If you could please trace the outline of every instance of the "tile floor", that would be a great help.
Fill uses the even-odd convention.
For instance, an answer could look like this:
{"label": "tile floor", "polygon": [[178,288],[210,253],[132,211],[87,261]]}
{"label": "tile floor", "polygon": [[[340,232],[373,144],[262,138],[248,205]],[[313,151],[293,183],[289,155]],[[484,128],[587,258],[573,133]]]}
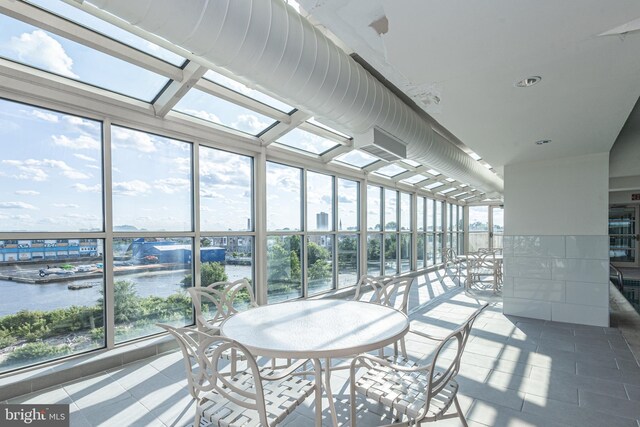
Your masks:
{"label": "tile floor", "polygon": [[[477,320],[463,358],[462,368],[458,376],[460,401],[470,426],[527,426],[640,427],[640,368],[623,337],[617,329],[566,324],[503,316],[500,301],[495,301]],[[46,390],[12,399],[8,403],[69,403],[71,412],[71,426],[186,426],[192,422],[194,411],[193,402],[185,388],[186,382],[180,353],[172,352]],[[411,329],[437,334],[452,330],[479,306],[480,301],[465,294],[440,272],[418,279],[411,296]],[[348,371],[336,371],[332,377],[333,390],[336,397],[338,418],[342,425],[348,425]],[[361,399],[358,403],[358,426],[376,426],[389,421],[381,407]],[[313,425],[314,403],[310,397],[304,404],[286,419],[283,425],[304,427]],[[408,334],[406,343],[412,358],[427,360],[434,346],[417,335]],[[459,426],[459,419],[439,421],[436,426]],[[323,415],[326,426],[330,423],[326,408]]]}

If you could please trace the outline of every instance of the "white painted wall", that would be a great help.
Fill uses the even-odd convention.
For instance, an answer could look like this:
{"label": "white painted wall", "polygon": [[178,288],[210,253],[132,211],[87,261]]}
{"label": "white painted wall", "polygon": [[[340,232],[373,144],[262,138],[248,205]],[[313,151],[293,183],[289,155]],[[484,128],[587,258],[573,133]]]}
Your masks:
{"label": "white painted wall", "polygon": [[549,320],[601,326],[609,326],[608,271],[608,202],[609,164],[608,153],[596,154],[505,166],[505,213],[503,308],[506,314]]}
{"label": "white painted wall", "polygon": [[505,233],[512,235],[607,235],[609,166],[608,152],[589,155],[505,166],[504,172],[505,184],[504,198],[505,202]]}

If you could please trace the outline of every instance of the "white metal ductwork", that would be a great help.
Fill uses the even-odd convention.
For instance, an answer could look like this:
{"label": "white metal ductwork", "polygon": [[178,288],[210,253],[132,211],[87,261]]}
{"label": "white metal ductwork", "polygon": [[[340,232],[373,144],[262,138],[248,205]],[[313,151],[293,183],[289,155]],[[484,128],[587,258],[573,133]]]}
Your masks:
{"label": "white metal ductwork", "polygon": [[429,122],[422,118],[349,56],[293,9],[280,0],[87,0],[85,1],[136,26],[165,39],[201,58],[203,63],[221,67],[296,106],[352,134],[365,134],[376,126],[406,144],[406,158],[423,163],[453,178],[471,185],[489,194],[503,193],[503,181],[433,130]]}

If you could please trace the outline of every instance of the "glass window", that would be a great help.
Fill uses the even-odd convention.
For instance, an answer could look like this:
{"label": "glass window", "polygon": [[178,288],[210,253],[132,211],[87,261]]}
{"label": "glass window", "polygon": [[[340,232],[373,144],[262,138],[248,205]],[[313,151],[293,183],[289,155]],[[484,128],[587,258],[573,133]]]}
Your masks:
{"label": "glass window", "polygon": [[373,186],[367,186],[367,230],[381,230],[381,191],[381,187]]}
{"label": "glass window", "polygon": [[294,108],[257,90],[252,89],[241,83],[220,74],[214,71],[210,70],[204,74],[204,78],[246,96],[254,99],[267,105],[286,113],[290,112]]}
{"label": "glass window", "polygon": [[103,240],[93,239],[49,239],[45,240],[28,240],[0,241],[0,284],[3,296],[0,300],[0,372],[7,371],[91,350],[105,346],[104,323],[104,309]]}
{"label": "glass window", "polygon": [[192,87],[187,93],[175,106],[174,110],[203,120],[219,124],[234,129],[253,135],[257,135],[273,124],[274,120],[251,110],[201,91]]}
{"label": "glass window", "polygon": [[431,266],[435,264],[434,242],[435,241],[434,234],[428,234],[426,235],[427,241],[427,266]]}
{"label": "glass window", "polygon": [[398,207],[397,198],[397,191],[384,188],[384,212],[385,230],[398,230],[397,217],[397,211]]}
{"label": "glass window", "polygon": [[442,248],[443,250],[443,234],[439,232],[436,236],[435,261],[437,263],[441,263],[443,258],[442,257],[443,253]]}
{"label": "glass window", "polygon": [[442,214],[443,204],[441,201],[435,201],[435,223],[436,231],[441,232],[443,229],[442,224],[443,226],[443,218]]}
{"label": "glass window", "polygon": [[487,206],[469,206],[469,231],[489,231],[488,219],[489,207]]}
{"label": "glass window", "polygon": [[359,257],[358,244],[358,235],[338,235],[338,287],[341,288],[355,285],[359,278],[358,261]]}
{"label": "glass window", "polygon": [[166,323],[176,326],[185,326],[193,323],[192,303],[190,297],[184,288],[192,285],[192,238],[138,238],[115,238],[113,243],[114,281],[115,339],[117,343],[164,331],[155,323]]}
{"label": "glass window", "polygon": [[283,145],[316,155],[321,155],[340,145],[339,143],[331,140],[297,128],[295,128],[279,138],[277,142]]}
{"label": "glass window", "polygon": [[355,231],[359,230],[359,182],[338,178],[338,194],[337,198],[338,214],[338,231]]}
{"label": "glass window", "polygon": [[358,168],[362,168],[370,165],[378,161],[380,159],[363,151],[357,150],[352,150],[335,158],[334,161],[344,163]]}
{"label": "glass window", "polygon": [[181,66],[185,62],[184,58],[172,52],[118,27],[92,15],[80,9],[67,4],[61,1],[41,0],[28,0],[29,2],[92,30],[102,34],[158,58],[177,66]]}
{"label": "glass window", "polygon": [[99,122],[0,99],[0,134],[4,142],[0,156],[0,231],[48,231],[103,231],[102,172],[102,126]]}
{"label": "glass window", "polygon": [[4,15],[0,15],[0,56],[39,69],[145,101],[150,103],[167,83],[168,79],[127,62],[48,32]]}
{"label": "glass window", "polygon": [[439,187],[444,185],[444,184],[439,182],[436,182],[432,183],[423,187],[424,188],[430,190],[432,190]]}
{"label": "glass window", "polygon": [[411,270],[411,234],[407,233],[400,233],[400,272],[406,272]]}
{"label": "glass window", "polygon": [[270,162],[266,166],[267,181],[267,229],[275,231],[301,230],[301,169]]}
{"label": "glass window", "polygon": [[333,230],[333,177],[331,176],[308,171],[307,176],[307,229],[311,231],[320,231]]}
{"label": "glass window", "polygon": [[[221,281],[236,281],[245,278],[251,283],[253,278],[253,236],[231,236],[206,236],[200,238],[201,282],[201,286],[207,286],[213,283]],[[190,281],[187,285],[191,285]]]}
{"label": "glass window", "polygon": [[401,230],[412,230],[411,223],[411,195],[407,193],[400,193],[401,203],[400,209],[401,213],[401,219],[400,223],[401,227]]}
{"label": "glass window", "polygon": [[331,235],[310,235],[307,239],[307,266],[308,294],[312,295],[335,288],[333,284],[333,240]]}
{"label": "glass window", "polygon": [[253,230],[252,217],[253,196],[252,185],[252,158],[207,147],[200,146],[199,155],[200,201],[200,216],[201,230],[214,231],[225,231],[229,230],[246,231]]}
{"label": "glass window", "polygon": [[417,210],[416,208],[417,216],[417,230],[420,231],[424,231],[425,229],[425,198],[423,197],[417,197]]}
{"label": "glass window", "polygon": [[400,182],[411,184],[416,184],[419,182],[427,180],[428,178],[423,175],[418,174],[408,178],[401,180]]}
{"label": "glass window", "polygon": [[382,264],[381,263],[381,250],[382,234],[367,234],[367,273],[374,276],[378,276],[382,274],[381,271]]}
{"label": "glass window", "polygon": [[157,231],[191,231],[192,224],[191,144],[143,132],[112,125],[112,161],[113,217],[114,231],[150,230]]}
{"label": "glass window", "polygon": [[394,233],[390,234],[385,234],[384,239],[385,246],[384,249],[385,260],[384,265],[384,275],[393,275],[397,274],[398,270],[397,255],[397,235]]}
{"label": "glass window", "polygon": [[406,171],[407,169],[404,168],[395,164],[390,164],[377,170],[375,173],[386,177],[393,177],[400,174],[401,173]]}
{"label": "glass window", "polygon": [[435,222],[434,213],[434,200],[426,198],[426,211],[427,231],[433,232],[434,230],[434,220]]}
{"label": "glass window", "polygon": [[417,266],[416,264],[417,269],[419,269],[424,268],[425,264],[425,234],[418,234],[417,237]]}
{"label": "glass window", "polygon": [[300,235],[292,236],[271,236],[267,238],[267,282],[268,302],[271,303],[302,297],[302,281],[301,258],[302,252]]}

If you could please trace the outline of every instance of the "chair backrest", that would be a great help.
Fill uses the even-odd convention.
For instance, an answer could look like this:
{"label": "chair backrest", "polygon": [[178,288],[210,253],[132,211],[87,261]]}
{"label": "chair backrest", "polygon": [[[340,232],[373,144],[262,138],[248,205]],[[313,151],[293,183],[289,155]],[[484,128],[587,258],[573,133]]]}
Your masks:
{"label": "chair backrest", "polygon": [[374,290],[374,294],[370,301],[376,303],[398,309],[408,315],[408,308],[409,292],[414,279],[411,277],[398,277],[382,284]]}
{"label": "chair backrest", "polygon": [[[197,350],[202,365],[203,381],[196,385],[196,390],[204,392],[214,391],[233,404],[258,412],[261,426],[269,426],[267,415],[263,385],[258,366],[253,356],[242,344],[228,338],[219,336],[210,336],[201,342]],[[234,375],[220,372],[226,363],[222,361],[221,354],[226,351],[234,352],[239,356],[246,360],[247,368]]]}
{"label": "chair backrest", "polygon": [[205,332],[188,328],[179,328],[164,324],[159,323],[158,326],[164,329],[174,337],[178,343],[182,353],[186,371],[189,391],[194,398],[198,398],[199,390],[197,386],[201,383],[204,375],[202,370],[198,352],[200,344],[213,336]]}
{"label": "chair backrest", "polygon": [[[242,279],[232,282],[218,282],[202,287],[191,287],[187,289],[192,298],[195,309],[198,328],[203,331],[210,329],[210,325],[217,325],[227,318],[235,314],[240,310],[238,306],[249,308],[258,306],[251,286],[246,279]],[[216,310],[208,320],[203,314],[202,308],[204,304],[208,305],[210,310]]]}
{"label": "chair backrest", "polygon": [[444,262],[446,263],[453,262],[457,262],[457,255],[455,251],[451,248],[447,248],[445,252],[444,258]]}
{"label": "chair backrest", "polygon": [[373,292],[375,296],[379,288],[380,288],[386,283],[394,279],[392,276],[380,276],[376,277],[369,275],[363,275],[359,280],[356,285],[355,294],[353,300],[355,301],[359,301],[364,299],[366,294],[369,292],[369,287]]}
{"label": "chair backrest", "polygon": [[[471,329],[475,321],[482,311],[487,308],[488,304],[486,303],[469,316],[463,324],[443,339],[436,349],[429,370],[428,387],[427,385],[424,413],[428,412],[431,399],[439,394],[456,375],[459,372],[461,359],[463,353],[470,334]],[[455,348],[455,356],[452,361],[445,364],[445,368],[441,369],[438,365],[439,357],[443,350]]]}

